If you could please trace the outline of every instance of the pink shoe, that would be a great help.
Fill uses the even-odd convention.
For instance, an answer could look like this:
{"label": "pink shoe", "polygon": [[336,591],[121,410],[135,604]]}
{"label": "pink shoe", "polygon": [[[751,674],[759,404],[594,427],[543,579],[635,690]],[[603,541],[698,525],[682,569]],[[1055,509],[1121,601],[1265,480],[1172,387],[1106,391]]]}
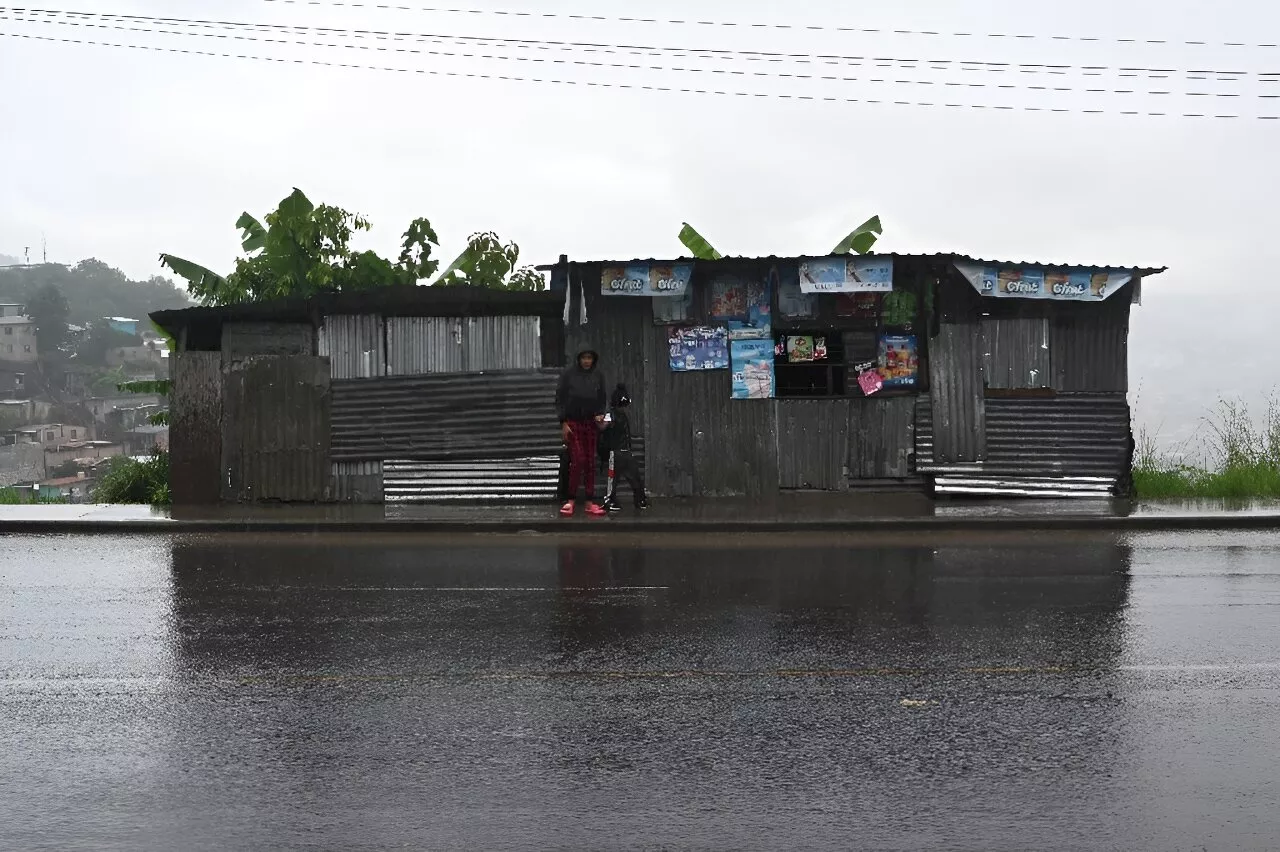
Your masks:
{"label": "pink shoe", "polygon": [[593,516],[603,516],[607,514],[606,510],[598,504],[593,502],[589,502],[586,507],[586,514]]}
{"label": "pink shoe", "polygon": [[576,505],[574,501],[570,501],[563,504],[560,510],[560,514],[565,517],[569,517],[575,514],[576,509]]}

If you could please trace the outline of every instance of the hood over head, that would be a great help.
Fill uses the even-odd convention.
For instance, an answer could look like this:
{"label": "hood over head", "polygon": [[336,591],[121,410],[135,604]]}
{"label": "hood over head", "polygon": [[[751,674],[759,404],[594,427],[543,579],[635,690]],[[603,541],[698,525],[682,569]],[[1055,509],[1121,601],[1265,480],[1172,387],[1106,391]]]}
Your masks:
{"label": "hood over head", "polygon": [[597,350],[588,344],[584,344],[579,350],[574,359],[574,366],[579,366],[579,361],[583,355],[591,355],[593,359],[593,363],[592,370],[599,366],[600,358]]}
{"label": "hood over head", "polygon": [[611,405],[615,407],[627,406],[631,404],[631,398],[625,384],[619,383],[614,389],[611,400]]}

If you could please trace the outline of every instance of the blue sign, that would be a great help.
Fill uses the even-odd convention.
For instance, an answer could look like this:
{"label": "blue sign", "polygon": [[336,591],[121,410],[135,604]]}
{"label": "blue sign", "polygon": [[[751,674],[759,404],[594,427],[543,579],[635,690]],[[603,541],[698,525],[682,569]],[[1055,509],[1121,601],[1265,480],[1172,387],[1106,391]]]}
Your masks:
{"label": "blue sign", "polygon": [[728,369],[729,363],[728,333],[724,327],[694,327],[690,328],[673,328],[669,335],[669,369],[674,372]]}
{"label": "blue sign", "polygon": [[805,293],[891,292],[893,288],[893,258],[876,256],[837,256],[833,257],[801,260],[799,267],[800,289]]}
{"label": "blue sign", "polygon": [[773,398],[775,394],[774,363],[774,343],[772,339],[753,339],[730,341],[732,366],[732,399],[766,399]]}

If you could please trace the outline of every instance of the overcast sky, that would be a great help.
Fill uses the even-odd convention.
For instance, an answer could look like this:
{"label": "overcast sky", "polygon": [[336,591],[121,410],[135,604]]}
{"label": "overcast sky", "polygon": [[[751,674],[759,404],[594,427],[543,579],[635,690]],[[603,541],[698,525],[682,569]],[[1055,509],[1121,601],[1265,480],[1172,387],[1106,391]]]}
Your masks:
{"label": "overcast sky", "polygon": [[[438,228],[448,260],[473,230],[493,230],[519,243],[528,262],[677,255],[679,223],[689,219],[726,254],[820,253],[873,212],[884,218],[886,250],[963,252],[990,258],[1172,267],[1149,284],[1135,318],[1131,367],[1140,419],[1181,437],[1219,393],[1261,399],[1280,379],[1280,335],[1272,330],[1280,297],[1273,283],[1280,122],[1255,118],[1279,113],[1280,78],[1280,49],[1255,46],[1280,41],[1280,4],[1261,2],[970,2],[911,0],[897,3],[603,0],[450,0],[469,9],[738,22],[740,27],[423,11],[433,0],[396,0],[412,12],[266,0],[57,0],[41,6],[73,11],[333,28],[267,32],[97,18],[78,22],[177,31],[176,35],[27,20],[0,10],[0,32],[298,60],[301,65],[1,37],[0,253],[18,255],[47,237],[51,261],[97,256],[136,277],[160,273],[155,256],[167,250],[225,270],[238,249],[234,221],[243,209],[264,214],[293,187],[372,218],[371,246],[391,253],[410,218],[425,214]],[[619,45],[613,52],[483,42],[480,37]],[[584,86],[588,82],[741,92],[725,96]],[[351,29],[430,35],[431,39],[353,38]],[[577,85],[467,78],[450,73],[579,81]],[[838,32],[836,26],[937,32],[933,35]],[[406,69],[395,72],[307,65],[311,60]],[[838,102],[753,96],[761,94],[840,98]],[[1184,118],[1183,113],[1231,114],[1238,119]],[[353,47],[282,44],[263,39],[283,39]],[[1157,69],[1126,77],[1121,68]]]}

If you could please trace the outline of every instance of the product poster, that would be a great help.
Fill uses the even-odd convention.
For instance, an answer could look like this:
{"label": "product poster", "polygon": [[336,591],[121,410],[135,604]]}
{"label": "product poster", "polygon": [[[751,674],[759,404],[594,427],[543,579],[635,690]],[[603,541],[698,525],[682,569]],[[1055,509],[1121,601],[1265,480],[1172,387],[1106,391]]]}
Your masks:
{"label": "product poster", "polygon": [[858,375],[858,383],[860,388],[865,396],[869,396],[873,395],[881,390],[884,384],[883,379],[878,370],[863,370]]}
{"label": "product poster", "polygon": [[771,274],[759,280],[749,282],[746,286],[746,318],[736,317],[728,319],[729,335],[731,339],[755,339],[772,337],[772,285],[776,274]]}
{"label": "product poster", "polygon": [[774,342],[770,340],[735,340],[730,342],[732,358],[732,399],[764,399],[773,398],[775,394],[774,369]]}
{"label": "product poster", "polygon": [[791,335],[786,335],[779,345],[780,353],[788,363],[805,363],[826,360],[828,355],[826,339],[822,337]]}
{"label": "product poster", "polygon": [[886,335],[881,337],[880,342],[879,372],[885,387],[914,387],[917,381],[918,361],[917,338],[913,335]]}
{"label": "product poster", "polygon": [[674,372],[728,369],[730,365],[727,329],[723,327],[693,327],[691,328],[673,328],[669,335],[670,356],[669,361],[670,370]]}
{"label": "product poster", "polygon": [[880,315],[882,295],[877,293],[838,293],[835,298],[836,312],[837,316],[875,322]]}
{"label": "product poster", "polygon": [[893,287],[893,258],[870,256],[836,256],[825,258],[804,259],[800,261],[799,271],[800,289],[806,293],[892,292]]}
{"label": "product poster", "polygon": [[817,316],[817,299],[815,295],[802,292],[794,269],[789,268],[781,274],[776,266],[769,275],[777,288],[779,312],[782,316],[793,319],[813,318]]}
{"label": "product poster", "polygon": [[655,325],[668,325],[688,322],[694,316],[693,309],[693,291],[690,287],[681,296],[655,298],[651,301]]}
{"label": "product poster", "polygon": [[980,295],[997,298],[1019,298],[1095,302],[1104,300],[1133,280],[1130,273],[1117,270],[1063,269],[1047,271],[1041,268],[1020,266],[985,266],[981,264],[956,261],[955,266]]}
{"label": "product poster", "polygon": [[736,275],[719,274],[711,282],[711,297],[710,316],[715,319],[726,320],[733,318],[745,318],[747,314],[747,283]]}
{"label": "product poster", "polygon": [[647,263],[623,266],[605,267],[602,272],[601,293],[606,296],[661,297],[683,296],[688,290],[693,270],[693,263]]}

